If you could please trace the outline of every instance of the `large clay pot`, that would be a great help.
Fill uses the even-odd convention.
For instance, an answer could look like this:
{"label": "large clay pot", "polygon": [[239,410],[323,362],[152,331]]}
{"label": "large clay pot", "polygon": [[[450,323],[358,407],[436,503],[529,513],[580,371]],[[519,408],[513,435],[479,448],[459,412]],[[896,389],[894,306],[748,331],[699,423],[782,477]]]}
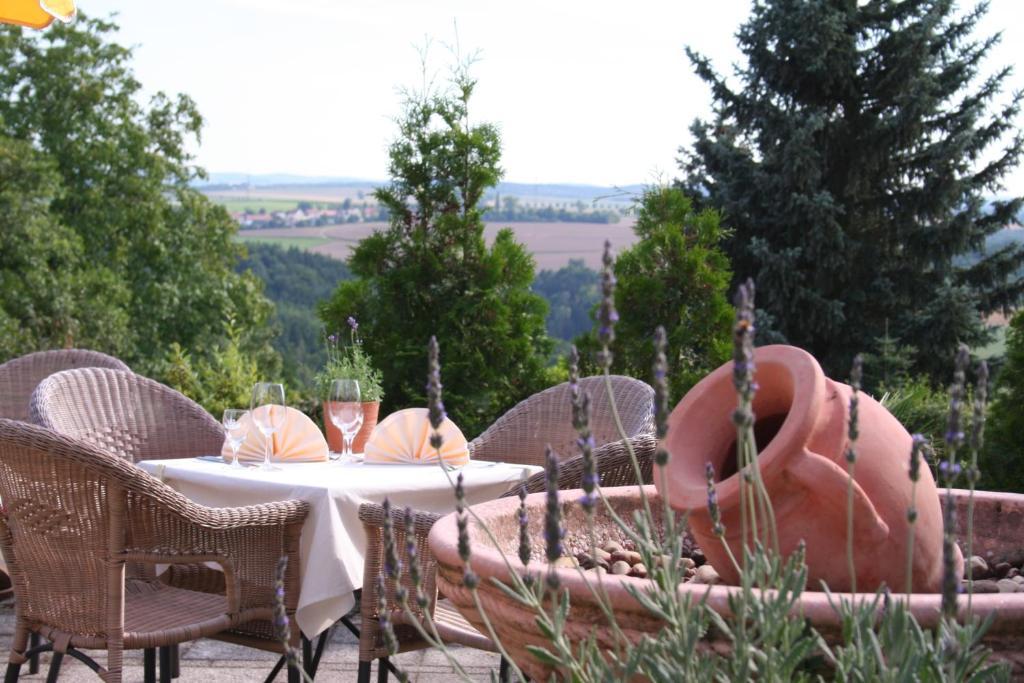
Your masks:
{"label": "large clay pot", "polygon": [[[471,566],[480,579],[477,591],[482,606],[508,654],[534,680],[547,681],[553,671],[527,651],[527,645],[550,647],[550,642],[537,625],[533,611],[508,595],[492,579],[511,584],[509,571],[526,572],[517,555],[519,531],[516,521],[519,501],[514,498],[503,498],[473,506],[474,511],[490,529],[497,544],[474,523],[470,523]],[[1024,495],[980,491],[975,495],[974,552],[994,563],[1006,561],[1019,565],[1024,558]],[[1024,592],[973,595],[973,616],[992,620],[982,642],[994,650],[994,659],[1011,662],[1015,675],[1024,675]],[[438,564],[437,588],[479,631],[488,632],[469,590],[463,585],[463,566],[458,553],[456,518],[453,513],[436,522],[429,536],[429,547]],[[570,607],[564,631],[575,646],[594,636],[603,649],[617,645],[604,613],[595,600],[594,575],[569,568],[555,568],[561,585],[570,593]],[[649,580],[608,574],[602,577],[601,586],[611,603],[621,632],[633,643],[647,635],[656,636],[666,626],[633,597],[650,589]],[[794,608],[793,618],[807,618],[831,644],[841,641],[842,620],[835,607],[838,600],[874,601],[873,593],[827,595],[809,584]],[[581,490],[559,492],[566,535],[563,542],[570,555],[590,549],[584,512],[578,504]],[[543,524],[545,493],[528,495],[526,503],[533,549],[532,572],[547,571],[543,558]],[[704,598],[708,607],[725,616],[730,615],[729,597],[737,588],[686,583],[679,585],[679,594],[696,602]],[[914,594],[909,601],[909,609],[923,628],[937,627],[941,613],[941,594]],[[604,496],[622,520],[630,520],[641,504],[636,486],[603,489]],[[605,511],[604,505],[597,506],[595,516],[597,538],[626,541],[626,535]],[[958,511],[957,537],[961,544],[965,542],[967,491],[953,490]],[[664,508],[653,485],[644,487],[655,516]],[[905,559],[892,553],[883,561],[902,567]],[[966,618],[967,596],[959,597],[959,618]],[[903,594],[894,589],[892,600],[904,600]]]}
{"label": "large clay pot", "polygon": [[[380,401],[362,402],[364,418],[363,423],[353,442],[353,453],[362,453],[369,437],[377,423],[380,403]],[[330,451],[335,453],[343,451],[343,436],[340,430],[330,421],[329,412],[329,402],[325,401],[323,405],[323,412],[326,435]]]}
{"label": "large clay pot", "polygon": [[[826,378],[814,357],[796,347],[776,345],[757,348],[755,354],[757,391],[753,403],[761,475],[774,509],[781,552],[788,554],[805,540],[810,587],[826,583],[832,591],[849,591],[851,584],[847,559],[847,452],[850,387]],[[914,538],[913,584],[915,592],[937,592],[941,589],[943,520],[935,483],[929,468],[923,464],[914,502],[908,473],[912,439],[901,423],[863,391],[859,395],[859,434],[853,491],[855,567],[858,590],[874,591],[884,583],[896,591],[905,586],[905,563],[894,558],[905,558],[909,536],[908,510],[913,504],[918,512]],[[741,531],[739,476],[736,470],[736,431],[730,417],[737,404],[731,361],[713,372],[690,390],[670,415],[666,449],[672,454],[667,473],[667,496],[672,508],[689,513],[691,531],[711,562],[729,584],[739,579],[720,541],[712,535],[712,524],[707,508],[706,463],[711,462],[718,477],[717,494],[727,541],[736,557],[740,557]],[[957,549],[957,568],[963,565]]]}

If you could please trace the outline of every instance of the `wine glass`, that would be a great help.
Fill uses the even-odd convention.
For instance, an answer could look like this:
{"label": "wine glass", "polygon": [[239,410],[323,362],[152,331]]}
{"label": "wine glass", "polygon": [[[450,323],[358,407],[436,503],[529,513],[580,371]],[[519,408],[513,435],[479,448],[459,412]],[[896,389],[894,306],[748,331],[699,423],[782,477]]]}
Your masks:
{"label": "wine glass", "polygon": [[225,432],[227,441],[232,451],[232,460],[230,464],[231,468],[241,469],[243,467],[238,458],[238,452],[240,447],[246,438],[248,429],[248,424],[242,420],[247,411],[240,409],[226,409],[223,413],[222,422]]}
{"label": "wine glass", "polygon": [[273,446],[272,441],[272,435],[283,425],[285,417],[285,397],[283,385],[278,383],[261,382],[254,385],[251,407],[253,421],[264,436],[266,441],[265,459],[260,469],[266,471],[272,471],[281,469],[272,465],[271,460]]}
{"label": "wine glass", "polygon": [[344,462],[353,458],[352,443],[363,422],[363,410],[359,384],[357,380],[349,379],[336,379],[332,381],[328,403],[328,411],[331,421],[341,432],[344,439],[344,449],[341,457]]}

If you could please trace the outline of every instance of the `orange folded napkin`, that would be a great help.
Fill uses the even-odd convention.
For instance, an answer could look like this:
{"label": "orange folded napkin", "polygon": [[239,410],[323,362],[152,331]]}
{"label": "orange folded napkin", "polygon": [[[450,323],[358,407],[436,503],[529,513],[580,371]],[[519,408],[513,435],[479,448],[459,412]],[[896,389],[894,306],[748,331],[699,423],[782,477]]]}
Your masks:
{"label": "orange folded napkin", "polygon": [[[365,461],[369,463],[418,464],[438,464],[438,450],[430,445],[431,428],[426,408],[412,408],[398,411],[390,415],[378,424],[371,434],[364,450]],[[440,450],[440,457],[446,464],[457,467],[466,465],[469,461],[468,442],[457,426],[447,417],[438,430],[444,440]]]}
{"label": "orange folded napkin", "polygon": [[[328,460],[328,445],[322,433],[315,423],[303,413],[287,406],[282,425],[271,435],[273,440],[272,460],[278,462],[316,462]],[[246,438],[239,450],[239,460],[250,461],[263,461],[265,452],[266,438],[253,421],[251,412],[246,412],[240,421],[247,426]],[[222,449],[222,457],[228,462],[231,458],[231,450],[226,441]],[[282,406],[274,406],[269,409],[280,411]],[[266,406],[256,410],[267,410]]]}

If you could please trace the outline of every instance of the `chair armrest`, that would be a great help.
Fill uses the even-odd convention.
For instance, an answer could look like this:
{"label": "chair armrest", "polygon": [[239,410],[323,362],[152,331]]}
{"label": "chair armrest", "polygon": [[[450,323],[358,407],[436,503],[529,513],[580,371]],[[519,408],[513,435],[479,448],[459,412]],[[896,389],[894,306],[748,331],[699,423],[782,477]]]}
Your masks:
{"label": "chair armrest", "polygon": [[228,612],[234,614],[240,611],[241,597],[241,584],[232,559],[220,553],[187,552],[129,548],[115,558],[128,562],[135,562],[149,564],[198,564],[211,562],[219,564],[222,569],[228,606]]}
{"label": "chair armrest", "polygon": [[[652,483],[653,458],[657,447],[657,439],[652,435],[645,434],[629,438],[628,443],[632,448],[640,469],[641,481],[637,482],[636,471],[625,440],[608,443],[592,450],[601,487],[623,486]],[[583,469],[583,459],[581,454],[561,461],[559,465],[559,490],[581,488]],[[546,472],[540,472],[533,475],[520,485],[504,493],[501,497],[518,496],[521,488],[525,487],[527,494],[546,491]]]}
{"label": "chair armrest", "polygon": [[[202,554],[213,554],[232,559],[235,580],[239,583],[239,605],[240,609],[272,607],[276,566],[280,557],[285,554],[289,560],[285,582],[286,609],[294,610],[298,603],[300,562],[299,544],[302,527],[309,507],[304,501],[288,501],[235,508],[206,508],[190,502],[184,506],[166,506],[161,497],[129,495],[129,509],[126,515],[127,546],[133,548],[165,549],[169,548],[200,549]],[[170,585],[205,592],[220,592],[224,589],[215,573],[198,562],[179,562],[167,580]]]}

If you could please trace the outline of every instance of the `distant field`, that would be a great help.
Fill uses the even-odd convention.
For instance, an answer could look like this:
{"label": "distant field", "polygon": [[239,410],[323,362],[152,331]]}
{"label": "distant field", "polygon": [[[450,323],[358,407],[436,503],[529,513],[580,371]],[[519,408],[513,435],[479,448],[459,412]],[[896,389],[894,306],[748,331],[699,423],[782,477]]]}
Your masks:
{"label": "distant field", "polygon": [[270,231],[260,230],[262,231],[248,231],[240,233],[237,237],[238,241],[278,245],[286,249],[292,247],[304,250],[317,251],[317,247],[333,242],[328,238],[312,236],[276,237],[261,235],[253,235],[252,232],[256,232],[265,233]]}
{"label": "distant field", "polygon": [[[539,270],[555,270],[567,265],[570,259],[582,259],[589,268],[600,269],[604,240],[610,240],[615,253],[635,243],[632,219],[625,219],[616,224],[570,223],[515,223],[508,226],[498,223],[486,223],[485,236],[490,244],[501,227],[511,227],[517,237],[533,254]],[[266,241],[272,243],[287,242],[289,246],[295,246],[343,260],[347,259],[352,248],[362,239],[383,226],[379,223],[354,223],[332,226],[301,228],[275,228],[243,231],[239,234],[242,239]]]}
{"label": "distant field", "polygon": [[281,199],[261,197],[248,198],[240,197],[227,197],[216,194],[210,194],[210,200],[222,205],[230,212],[240,212],[245,210],[258,211],[262,208],[268,212],[279,211],[294,211],[298,205],[298,201],[291,199]]}

